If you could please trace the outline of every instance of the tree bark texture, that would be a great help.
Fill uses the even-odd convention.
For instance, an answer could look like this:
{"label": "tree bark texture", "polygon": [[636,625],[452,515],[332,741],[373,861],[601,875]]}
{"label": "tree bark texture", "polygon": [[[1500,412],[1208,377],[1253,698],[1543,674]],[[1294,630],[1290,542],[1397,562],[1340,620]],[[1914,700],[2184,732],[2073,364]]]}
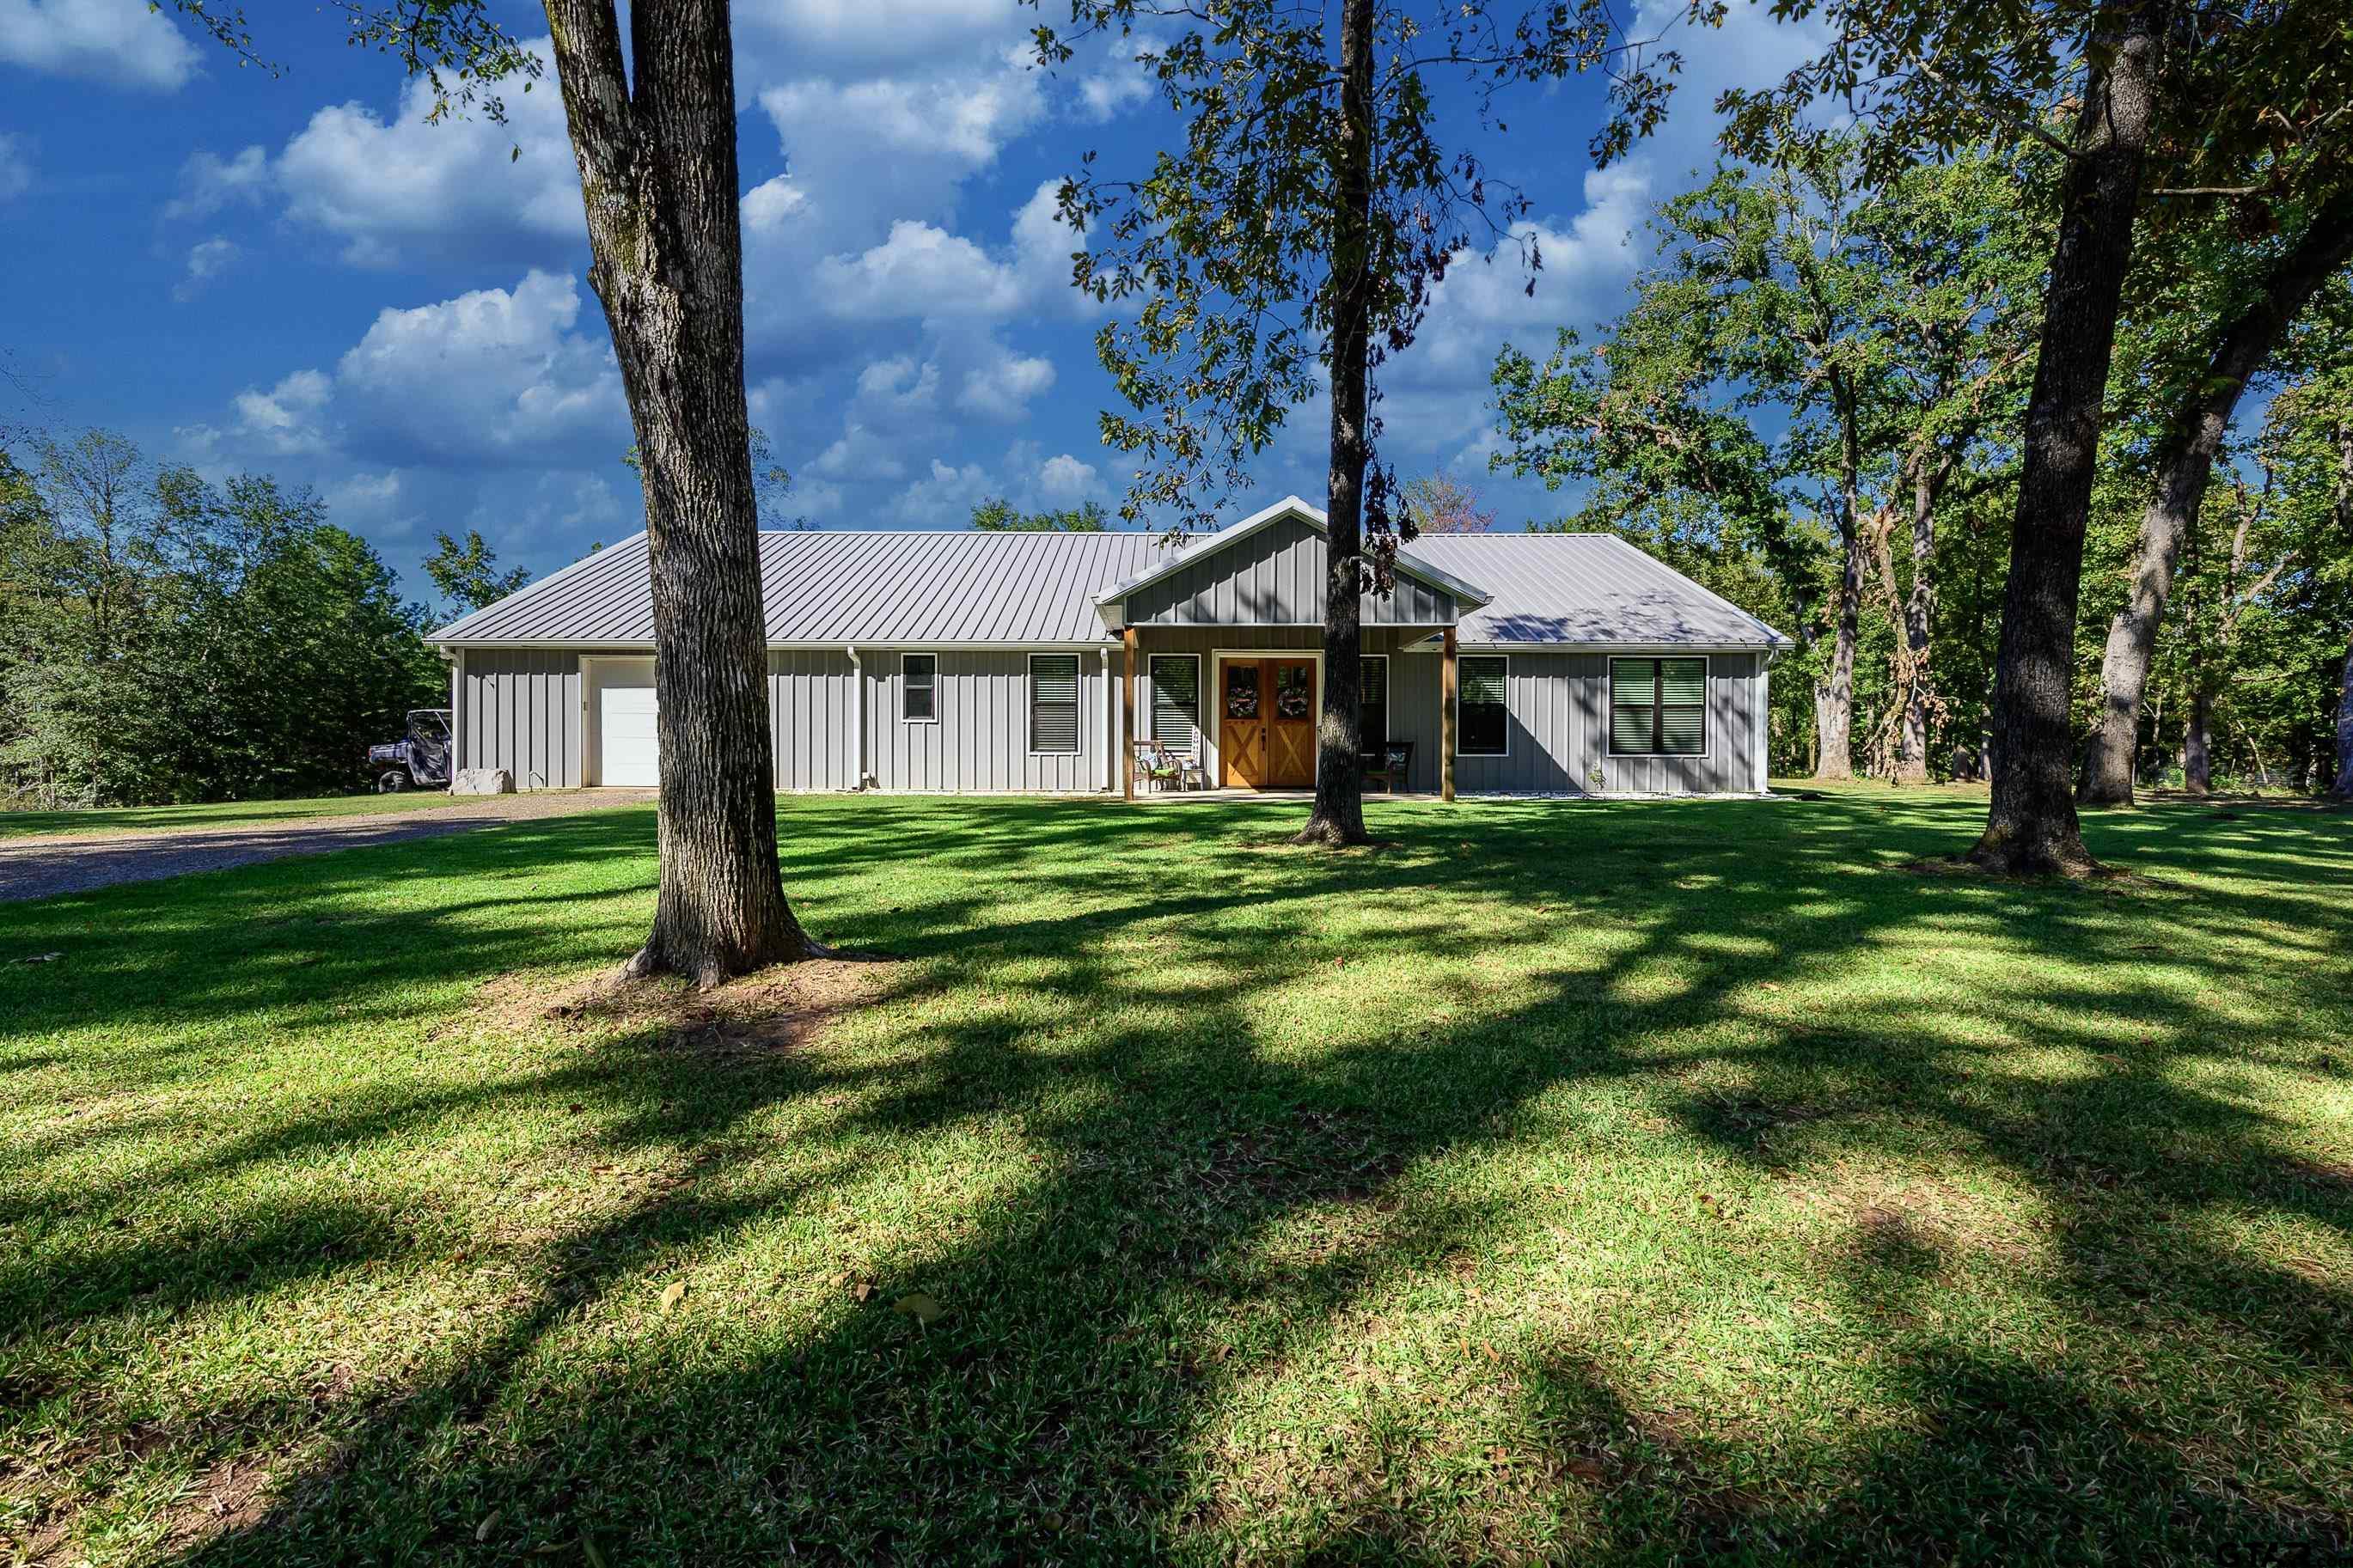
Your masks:
{"label": "tree bark texture", "polygon": [[1859,638],[1862,588],[1862,550],[1859,516],[1859,459],[1852,452],[1843,476],[1839,524],[1841,560],[1831,661],[1826,679],[1817,683],[1816,701],[1819,742],[1815,776],[1818,780],[1842,780],[1853,777],[1852,747],[1853,680]]}
{"label": "tree bark texture", "polygon": [[[2334,798],[2353,802],[2353,644],[2349,642],[2340,680],[2340,697],[2337,718],[2337,773],[2330,793]],[[2334,509],[2341,539],[2353,542],[2353,426],[2341,426],[2336,430],[2338,461]]]}
{"label": "tree bark texture", "polygon": [[2124,804],[2132,801],[2139,720],[2155,647],[2184,537],[2194,524],[2216,460],[2244,388],[2281,341],[2295,316],[2353,252],[2353,194],[2325,204],[2298,243],[2280,256],[2252,304],[2226,324],[2205,373],[2177,413],[2158,461],[2156,489],[2142,519],[2127,600],[2112,622],[2104,652],[2101,706],[2087,750],[2080,798],[2086,803]]}
{"label": "tree bark texture", "polygon": [[1993,721],[1997,761],[1988,825],[1969,858],[1984,868],[2012,875],[2086,874],[2097,868],[2083,844],[2072,789],[2071,676],[2084,549],[2098,450],[2101,412],[2156,104],[2158,37],[2169,0],[2105,0],[2093,33],[2108,64],[2090,77],[2064,184],[2032,391],[2024,425],[2021,469],[1997,670]]}
{"label": "tree bark texture", "polygon": [[661,781],[659,892],[653,927],[630,972],[686,973],[705,985],[812,951],[783,893],[778,868],[765,674],[765,636],[744,371],[743,280],[732,42],[726,0],[679,0],[631,7],[630,84],[613,0],[547,0],[545,8],[584,196],[592,256],[589,278],[607,317],[641,458],[650,565]]}
{"label": "tree bark texture", "polygon": [[1932,642],[1936,604],[1935,583],[1935,510],[1941,478],[1939,456],[1922,452],[1915,466],[1911,525],[1911,582],[1904,614],[1904,635],[1908,651],[1904,711],[1894,777],[1898,784],[1919,784],[1928,783]]}
{"label": "tree bark texture", "polygon": [[1314,805],[1299,841],[1336,846],[1368,842],[1362,812],[1360,672],[1364,481],[1368,460],[1369,324],[1372,300],[1370,217],[1373,181],[1373,33],[1376,11],[1372,0],[1347,0],[1342,19],[1340,141],[1335,151],[1332,342],[1324,655]]}
{"label": "tree bark texture", "polygon": [[2353,643],[2348,643],[2341,678],[2340,699],[2337,715],[2336,738],[2337,772],[2331,793],[2337,800],[2353,801]]}
{"label": "tree bark texture", "polygon": [[2182,754],[2185,791],[2193,796],[2205,796],[2211,792],[2211,723],[2214,698],[2200,660],[2193,658],[2190,668],[2191,691]]}

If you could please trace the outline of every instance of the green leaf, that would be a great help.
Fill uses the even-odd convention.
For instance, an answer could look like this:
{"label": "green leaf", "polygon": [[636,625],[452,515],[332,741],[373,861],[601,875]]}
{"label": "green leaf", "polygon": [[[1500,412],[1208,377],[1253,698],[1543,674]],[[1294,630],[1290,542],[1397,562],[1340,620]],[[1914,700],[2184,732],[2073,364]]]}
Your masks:
{"label": "green leaf", "polygon": [[902,1298],[893,1304],[893,1312],[914,1319],[920,1324],[927,1327],[944,1314],[945,1309],[937,1300],[926,1293],[914,1292]]}

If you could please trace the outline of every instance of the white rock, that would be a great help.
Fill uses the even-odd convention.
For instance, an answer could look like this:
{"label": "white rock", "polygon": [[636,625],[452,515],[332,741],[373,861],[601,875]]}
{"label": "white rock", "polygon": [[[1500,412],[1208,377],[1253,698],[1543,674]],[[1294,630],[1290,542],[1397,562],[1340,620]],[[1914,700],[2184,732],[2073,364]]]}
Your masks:
{"label": "white rock", "polygon": [[456,773],[449,789],[453,795],[493,795],[513,793],[515,787],[512,773],[503,769],[463,769]]}

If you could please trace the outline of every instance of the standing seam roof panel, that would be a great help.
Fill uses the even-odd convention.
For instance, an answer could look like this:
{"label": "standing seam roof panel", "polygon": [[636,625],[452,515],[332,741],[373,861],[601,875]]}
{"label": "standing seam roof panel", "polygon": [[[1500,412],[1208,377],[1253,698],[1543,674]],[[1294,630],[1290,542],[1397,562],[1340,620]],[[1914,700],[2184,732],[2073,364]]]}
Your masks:
{"label": "standing seam roof panel", "polygon": [[[1013,534],[809,531],[763,534],[760,543],[766,637],[773,643],[919,646],[926,642],[1029,646],[1106,641],[1093,596],[1166,561],[1166,547],[1143,532]],[[1788,639],[1620,538],[1598,534],[1425,535],[1409,551],[1423,564],[1494,594],[1493,603],[1463,616],[1463,640],[1513,645],[1700,643],[1740,647],[1778,646]],[[651,642],[651,594],[646,538],[638,534],[434,633],[433,640],[451,646],[528,642],[586,647]],[[1275,591],[1279,600],[1297,597],[1296,582]]]}

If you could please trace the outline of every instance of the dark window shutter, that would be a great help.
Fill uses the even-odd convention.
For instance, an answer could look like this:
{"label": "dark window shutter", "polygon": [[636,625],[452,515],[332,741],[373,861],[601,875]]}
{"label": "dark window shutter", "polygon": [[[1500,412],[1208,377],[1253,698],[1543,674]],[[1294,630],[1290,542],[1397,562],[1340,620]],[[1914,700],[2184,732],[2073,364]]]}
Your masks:
{"label": "dark window shutter", "polygon": [[1388,739],[1388,660],[1385,657],[1362,659],[1360,666],[1360,717],[1361,744],[1363,751],[1377,753],[1384,752]]}
{"label": "dark window shutter", "polygon": [[1034,656],[1030,662],[1031,697],[1029,728],[1029,750],[1040,752],[1076,752],[1079,749],[1079,660],[1076,655]]}
{"label": "dark window shutter", "polygon": [[1191,753],[1198,749],[1198,659],[1192,656],[1155,656],[1150,662],[1152,737],[1176,751]]}

